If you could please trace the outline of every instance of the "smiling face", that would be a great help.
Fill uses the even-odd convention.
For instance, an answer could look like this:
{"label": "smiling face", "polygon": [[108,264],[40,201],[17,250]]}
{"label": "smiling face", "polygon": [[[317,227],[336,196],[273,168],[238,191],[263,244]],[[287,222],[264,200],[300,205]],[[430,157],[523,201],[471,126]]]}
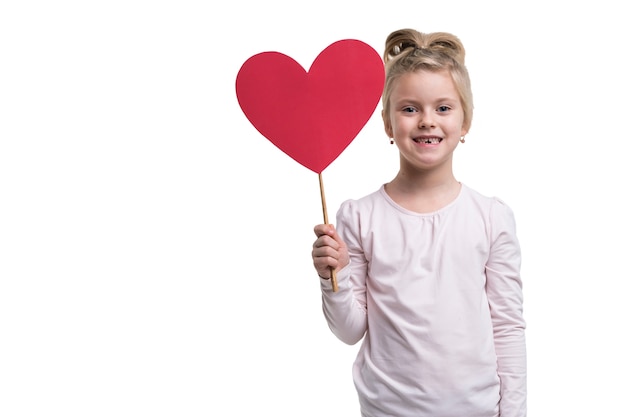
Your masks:
{"label": "smiling face", "polygon": [[449,71],[440,71],[418,70],[418,71],[406,73],[396,79],[390,95],[388,111],[383,113],[384,124],[387,135],[395,140],[400,151],[402,167],[421,171],[442,168],[452,170],[452,155],[461,137],[467,133],[467,129],[464,125],[464,114],[460,97]]}

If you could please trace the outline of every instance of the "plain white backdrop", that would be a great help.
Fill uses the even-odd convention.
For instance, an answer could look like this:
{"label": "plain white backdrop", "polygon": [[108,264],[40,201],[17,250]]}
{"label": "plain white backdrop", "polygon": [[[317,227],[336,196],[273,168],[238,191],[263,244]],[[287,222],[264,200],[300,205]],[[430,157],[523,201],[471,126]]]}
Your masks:
{"label": "plain white backdrop", "polygon": [[[345,346],[331,335],[322,316],[318,284],[310,259],[314,225],[323,221],[317,175],[297,164],[260,135],[245,118],[236,101],[235,76],[245,60],[256,53],[275,50],[291,56],[307,69],[319,52],[335,40],[360,39],[382,53],[387,33],[403,27],[456,33],[464,43],[475,96],[475,124],[455,157],[457,178],[485,194],[501,196],[515,211],[523,250],[529,370],[529,417],[623,414],[624,334],[624,211],[624,113],[623,16],[616,2],[470,2],[254,1],[232,2],[135,0],[87,2],[6,1],[0,5],[0,415],[4,417],[40,416],[359,416],[350,370],[358,346]],[[323,174],[330,221],[343,200],[368,194],[395,175],[398,155],[384,134],[378,110],[356,139]]]}

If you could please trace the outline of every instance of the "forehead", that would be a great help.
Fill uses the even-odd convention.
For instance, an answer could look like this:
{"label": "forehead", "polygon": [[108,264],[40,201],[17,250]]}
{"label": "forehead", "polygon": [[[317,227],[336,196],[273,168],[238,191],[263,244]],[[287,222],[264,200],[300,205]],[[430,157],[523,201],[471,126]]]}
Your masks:
{"label": "forehead", "polygon": [[437,99],[438,98],[459,99],[459,93],[452,77],[448,70],[436,71],[422,69],[415,71],[406,73],[399,76],[394,80],[391,98],[400,99],[406,97],[416,96],[420,97]]}

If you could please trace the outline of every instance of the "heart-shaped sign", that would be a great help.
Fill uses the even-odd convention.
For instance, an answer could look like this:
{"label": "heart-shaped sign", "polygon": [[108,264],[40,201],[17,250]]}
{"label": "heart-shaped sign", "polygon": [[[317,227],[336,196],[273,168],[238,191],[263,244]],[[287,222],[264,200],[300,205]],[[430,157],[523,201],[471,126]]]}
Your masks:
{"label": "heart-shaped sign", "polygon": [[380,99],[384,83],[384,66],[379,55],[372,47],[361,41],[347,39],[332,43],[317,56],[308,72],[292,58],[279,52],[264,52],[251,57],[241,66],[236,81],[236,92],[240,107],[250,122],[264,137],[297,162],[315,172],[320,173],[341,154],[363,128],[372,115]]}

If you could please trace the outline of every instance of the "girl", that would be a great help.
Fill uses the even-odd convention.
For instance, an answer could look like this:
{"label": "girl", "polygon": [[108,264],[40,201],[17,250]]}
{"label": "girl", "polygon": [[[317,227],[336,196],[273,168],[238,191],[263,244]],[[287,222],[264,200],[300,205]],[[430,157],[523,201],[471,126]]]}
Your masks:
{"label": "girl", "polygon": [[[501,200],[484,196],[456,180],[453,171],[453,153],[459,142],[463,143],[471,124],[473,106],[469,75],[464,64],[465,49],[459,39],[448,33],[424,34],[411,29],[394,31],[387,37],[384,55],[386,78],[382,99],[385,132],[398,148],[400,160],[398,175],[370,195],[343,203],[337,213],[337,228],[327,224],[315,225],[316,238],[312,251],[313,263],[321,279],[323,311],[331,331],[344,343],[353,344],[363,340],[352,370],[363,416],[428,417],[519,417],[526,415],[526,368],[525,323],[522,312],[522,283],[520,277],[520,253],[513,212]],[[334,269],[339,289],[333,292],[329,277]]]}

